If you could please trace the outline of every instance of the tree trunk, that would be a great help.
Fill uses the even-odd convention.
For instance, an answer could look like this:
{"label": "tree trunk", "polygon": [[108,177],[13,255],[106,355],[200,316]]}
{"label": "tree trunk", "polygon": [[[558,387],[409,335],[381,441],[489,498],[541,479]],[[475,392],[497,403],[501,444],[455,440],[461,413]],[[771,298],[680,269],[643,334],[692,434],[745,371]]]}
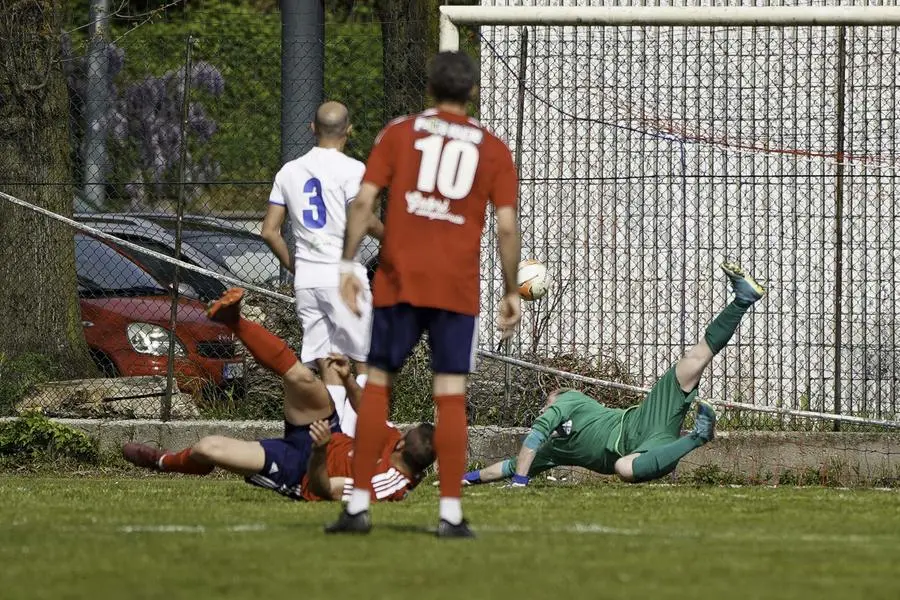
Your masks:
{"label": "tree trunk", "polygon": [[378,0],[376,6],[382,30],[383,52],[383,68],[385,95],[385,121],[406,114],[421,111],[425,107],[428,60],[438,51],[438,0]]}
{"label": "tree trunk", "polygon": [[[69,171],[67,91],[59,60],[61,11],[58,0],[0,0],[0,189],[16,197],[63,215],[72,216],[73,188]],[[0,353],[9,358],[28,352],[39,353],[58,363],[62,376],[74,376],[94,374],[82,327],[77,290],[72,229],[58,222],[0,199]]]}

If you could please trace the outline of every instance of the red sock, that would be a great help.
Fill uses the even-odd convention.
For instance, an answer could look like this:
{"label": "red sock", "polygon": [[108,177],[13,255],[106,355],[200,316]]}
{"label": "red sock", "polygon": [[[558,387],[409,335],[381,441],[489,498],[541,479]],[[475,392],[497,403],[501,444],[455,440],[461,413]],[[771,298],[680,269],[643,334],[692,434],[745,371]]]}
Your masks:
{"label": "red sock", "polygon": [[464,395],[448,395],[435,397],[437,408],[436,426],[434,440],[435,449],[439,466],[440,496],[444,498],[461,498],[462,480],[466,470],[468,433],[467,429],[466,406],[466,400]]}
{"label": "red sock", "polygon": [[356,437],[354,446],[353,469],[354,488],[372,491],[372,486],[371,482],[376,470],[376,464],[382,454],[388,431],[385,424],[387,420],[390,388],[372,383],[368,381],[363,391],[356,427]]}
{"label": "red sock", "polygon": [[298,362],[296,355],[289,347],[285,341],[256,323],[239,317],[237,321],[228,325],[260,364],[282,377],[292,366]]}
{"label": "red sock", "polygon": [[167,453],[162,456],[161,461],[162,471],[174,472],[197,475],[207,475],[214,469],[214,465],[201,462],[191,457],[191,449],[187,448],[177,453]]}

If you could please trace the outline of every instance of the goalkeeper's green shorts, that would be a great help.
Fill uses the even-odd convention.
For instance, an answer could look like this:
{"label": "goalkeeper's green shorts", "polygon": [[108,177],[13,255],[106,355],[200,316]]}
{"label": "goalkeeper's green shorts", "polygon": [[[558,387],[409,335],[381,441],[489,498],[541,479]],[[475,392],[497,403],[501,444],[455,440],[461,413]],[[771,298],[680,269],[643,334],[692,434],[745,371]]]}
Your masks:
{"label": "goalkeeper's green shorts", "polygon": [[617,450],[623,456],[634,453],[641,453],[672,442],[680,436],[682,424],[687,413],[698,394],[697,388],[688,393],[683,392],[675,376],[674,365],[655,384],[644,401],[636,408],[629,411],[625,416],[622,442]]}

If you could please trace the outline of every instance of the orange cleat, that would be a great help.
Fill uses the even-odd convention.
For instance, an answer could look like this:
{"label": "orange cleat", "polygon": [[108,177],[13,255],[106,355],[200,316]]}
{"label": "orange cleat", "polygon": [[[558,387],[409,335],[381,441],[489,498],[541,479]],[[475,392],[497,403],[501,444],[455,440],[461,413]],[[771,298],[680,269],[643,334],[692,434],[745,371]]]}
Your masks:
{"label": "orange cleat", "polygon": [[245,290],[241,288],[231,288],[224,293],[220,298],[212,302],[207,309],[207,315],[211,320],[227,324],[236,322],[240,317],[240,306]]}

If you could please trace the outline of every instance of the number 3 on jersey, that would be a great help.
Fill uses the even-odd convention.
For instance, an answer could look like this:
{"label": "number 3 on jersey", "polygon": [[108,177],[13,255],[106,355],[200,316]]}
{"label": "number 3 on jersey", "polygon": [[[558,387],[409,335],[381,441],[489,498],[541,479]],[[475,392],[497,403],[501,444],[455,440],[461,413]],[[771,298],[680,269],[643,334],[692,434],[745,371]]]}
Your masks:
{"label": "number 3 on jersey", "polygon": [[422,153],[417,184],[418,190],[424,193],[432,193],[436,189],[445,199],[458,200],[466,197],[472,189],[479,160],[479,149],[474,143],[461,140],[451,140],[444,145],[445,137],[438,135],[433,135],[416,140],[414,147]]}
{"label": "number 3 on jersey", "polygon": [[320,181],[316,178],[311,178],[306,183],[304,187],[303,192],[308,195],[309,208],[302,211],[302,219],[305,226],[309,229],[321,229],[326,225],[327,217],[327,213],[324,200],[322,196],[322,187]]}

